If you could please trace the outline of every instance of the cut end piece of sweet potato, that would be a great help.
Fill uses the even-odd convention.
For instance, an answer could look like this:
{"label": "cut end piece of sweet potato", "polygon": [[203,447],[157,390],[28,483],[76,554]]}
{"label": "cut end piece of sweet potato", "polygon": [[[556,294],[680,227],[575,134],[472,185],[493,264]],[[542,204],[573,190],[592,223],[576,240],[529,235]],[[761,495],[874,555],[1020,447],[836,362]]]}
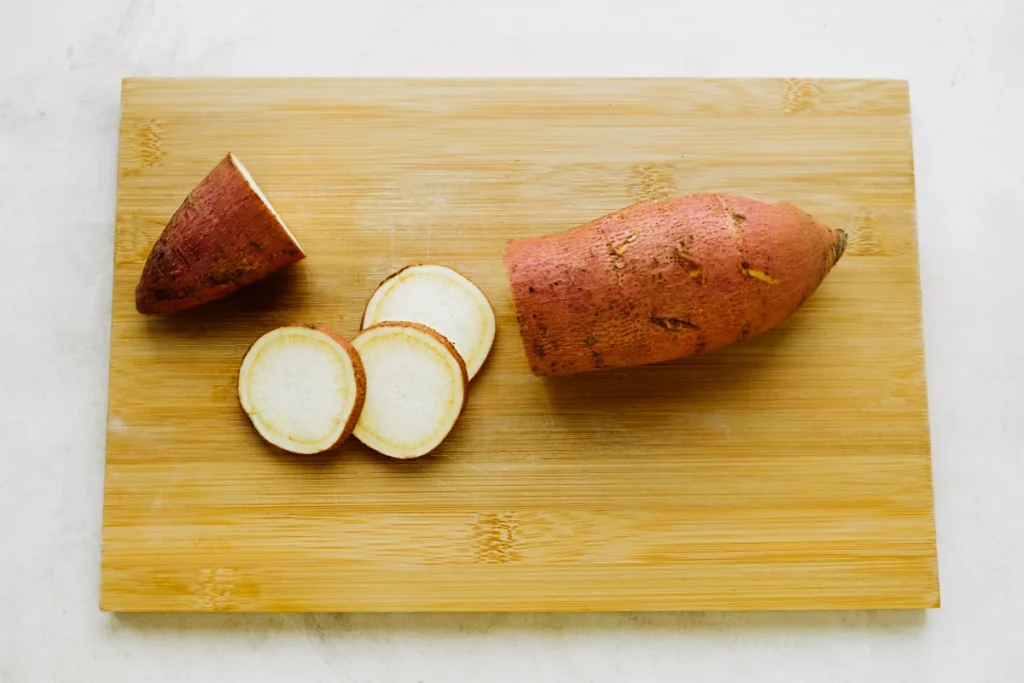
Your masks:
{"label": "cut end piece of sweet potato", "polygon": [[136,308],[142,314],[170,314],[223,298],[243,287],[267,276],[305,256],[300,246],[240,161],[232,154],[228,154],[190,193],[172,217],[150,252],[136,290]]}
{"label": "cut end piece of sweet potato", "polygon": [[365,329],[352,342],[364,362],[367,380],[366,401],[354,431],[355,437],[372,449],[384,455],[399,459],[413,459],[429,453],[443,441],[454,425],[465,403],[468,381],[465,363],[453,345],[435,330],[415,322],[384,322]]}
{"label": "cut end piece of sweet potato", "polygon": [[265,334],[252,345],[244,357],[239,373],[238,396],[241,406],[260,435],[268,442],[284,450],[299,454],[314,454],[329,450],[337,446],[351,434],[362,410],[366,393],[366,375],[359,355],[350,342],[326,327],[312,325],[282,327]]}
{"label": "cut end piece of sweet potato", "polygon": [[437,331],[453,344],[465,362],[469,378],[474,378],[489,354],[495,335],[495,316],[488,299],[474,283],[458,272],[445,266],[424,264],[407,266],[389,277],[379,286],[367,304],[362,321],[363,330],[384,321],[408,321],[420,323]]}

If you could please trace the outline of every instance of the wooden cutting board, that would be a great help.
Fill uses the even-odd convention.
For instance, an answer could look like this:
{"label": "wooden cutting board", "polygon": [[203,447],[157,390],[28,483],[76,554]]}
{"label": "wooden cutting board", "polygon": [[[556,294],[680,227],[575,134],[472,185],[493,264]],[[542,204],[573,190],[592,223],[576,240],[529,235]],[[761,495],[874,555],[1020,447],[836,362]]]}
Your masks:
{"label": "wooden cutting board", "polygon": [[[919,608],[939,605],[922,345],[908,92],[905,82],[780,80],[131,80],[123,85],[100,606],[108,610],[606,610]],[[534,378],[527,369],[500,255],[505,239],[562,230],[640,200],[711,189],[789,201],[851,235],[851,248],[817,293],[782,327],[719,353],[658,366],[548,379]],[[364,304],[378,282],[403,264],[420,261],[451,264],[477,282],[495,306],[499,327],[492,357],[472,386],[467,411],[437,454],[412,462],[389,461],[351,440],[333,455],[292,457],[262,443],[235,402],[236,370],[254,338],[278,325],[318,320],[354,336]],[[184,196],[229,150],[240,157],[309,254],[309,259],[223,301],[174,317],[144,317],[134,312],[133,291],[149,249]]]}

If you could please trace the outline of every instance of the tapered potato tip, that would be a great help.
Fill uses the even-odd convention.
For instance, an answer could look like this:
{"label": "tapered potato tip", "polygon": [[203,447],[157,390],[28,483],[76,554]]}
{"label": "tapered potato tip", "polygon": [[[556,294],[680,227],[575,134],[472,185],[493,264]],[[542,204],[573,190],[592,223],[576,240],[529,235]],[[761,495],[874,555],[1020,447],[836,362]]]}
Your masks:
{"label": "tapered potato tip", "polygon": [[352,434],[364,444],[384,455],[399,459],[411,459],[426,455],[440,444],[452,429],[464,406],[468,383],[465,363],[455,348],[446,338],[427,326],[411,322],[383,322],[364,330],[352,341],[363,362],[367,379],[366,402]]}
{"label": "tapered potato tip", "polygon": [[437,331],[454,345],[466,364],[469,380],[477,374],[490,352],[495,336],[495,318],[493,310],[486,297],[474,283],[457,271],[444,266],[428,264],[407,266],[390,276],[379,285],[365,308],[362,324],[364,329],[384,321],[409,321],[423,324]]}
{"label": "tapered potato tip", "polygon": [[242,408],[260,435],[271,444],[296,454],[315,454],[335,448],[351,434],[363,408],[366,391],[366,376],[359,354],[346,339],[329,328],[317,325],[279,327],[259,338],[246,353],[239,371],[238,396]]}
{"label": "tapered potato tip", "polygon": [[136,308],[142,314],[171,314],[220,299],[305,257],[302,249],[240,161],[229,153],[190,193],[172,217],[150,252],[136,290]]}

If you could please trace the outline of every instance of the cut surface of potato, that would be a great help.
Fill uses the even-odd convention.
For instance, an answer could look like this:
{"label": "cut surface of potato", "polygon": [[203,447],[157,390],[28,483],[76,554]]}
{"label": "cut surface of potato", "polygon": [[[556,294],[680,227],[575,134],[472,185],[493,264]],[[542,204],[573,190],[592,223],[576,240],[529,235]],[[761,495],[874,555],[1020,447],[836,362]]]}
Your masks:
{"label": "cut surface of potato", "polygon": [[367,380],[366,402],[354,430],[355,437],[371,448],[387,456],[400,459],[411,459],[427,454],[441,443],[453,427],[464,405],[468,383],[465,363],[452,344],[439,333],[421,324],[409,322],[384,322],[367,328],[352,341],[363,362]]}
{"label": "cut surface of potato", "polygon": [[362,323],[363,330],[384,321],[408,321],[420,323],[434,329],[449,340],[463,357],[470,380],[476,375],[489,354],[495,335],[495,317],[490,303],[478,287],[463,275],[447,267],[436,265],[414,265],[403,268],[381,283],[367,304]]}
{"label": "cut surface of potato", "polygon": [[351,434],[364,404],[366,377],[359,355],[350,343],[332,330],[321,326],[288,326],[271,331],[256,341],[246,353],[239,372],[238,395],[242,407],[261,436],[276,447],[298,454],[315,454],[332,449]]}

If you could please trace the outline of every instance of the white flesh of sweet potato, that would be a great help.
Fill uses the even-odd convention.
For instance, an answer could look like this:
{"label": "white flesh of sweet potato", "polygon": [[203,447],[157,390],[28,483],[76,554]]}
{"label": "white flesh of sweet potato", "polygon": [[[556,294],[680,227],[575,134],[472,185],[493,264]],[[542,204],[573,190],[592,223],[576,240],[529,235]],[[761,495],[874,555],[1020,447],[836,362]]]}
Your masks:
{"label": "white flesh of sweet potato", "polygon": [[464,359],[470,380],[476,375],[489,354],[495,335],[495,317],[489,301],[477,286],[461,274],[447,267],[436,265],[414,265],[402,269],[381,283],[367,304],[362,323],[363,330],[384,321],[408,321],[420,323],[433,329],[448,339]]}
{"label": "white flesh of sweet potato", "polygon": [[347,340],[327,328],[316,326],[290,326],[273,330],[256,341],[246,353],[239,372],[238,395],[242,407],[261,436],[276,447],[298,454],[314,454],[332,449],[346,439],[353,429],[364,405],[366,378],[359,355]]}
{"label": "white flesh of sweet potato", "polygon": [[421,324],[408,322],[386,322],[367,328],[352,341],[364,364],[367,382],[366,401],[353,433],[365,445],[387,456],[399,459],[417,458],[430,452],[444,440],[454,425],[464,405],[468,383],[465,363],[452,344],[437,332]]}

